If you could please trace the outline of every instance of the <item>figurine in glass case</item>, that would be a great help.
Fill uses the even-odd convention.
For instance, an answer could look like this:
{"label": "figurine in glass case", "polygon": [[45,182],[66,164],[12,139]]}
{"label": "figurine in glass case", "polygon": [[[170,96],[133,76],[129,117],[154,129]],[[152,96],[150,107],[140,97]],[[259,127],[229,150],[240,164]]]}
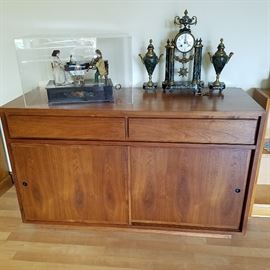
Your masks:
{"label": "figurine in glass case", "polygon": [[66,78],[64,65],[61,60],[60,57],[60,50],[54,50],[52,53],[52,60],[51,64],[53,72],[54,81],[55,85],[64,85],[66,82]]}
{"label": "figurine in glass case", "polygon": [[96,52],[96,57],[91,60],[89,69],[96,69],[95,78],[95,82],[98,83],[100,78],[104,77],[106,81],[108,74],[108,62],[103,60],[102,54],[100,50],[98,49],[94,52]]}
{"label": "figurine in glass case", "polygon": [[[103,59],[101,51],[97,49],[95,51],[96,55],[92,59],[87,61],[87,58],[83,58],[82,60],[74,59],[72,55],[69,56],[69,61],[65,62],[62,62],[59,56],[61,51],[57,49],[52,52],[52,62],[51,62],[54,80],[49,81],[46,87],[49,104],[71,103],[76,102],[113,102],[113,85],[111,79],[108,78],[108,67],[109,69],[108,60]],[[87,73],[91,70],[95,70],[95,74],[92,80]]]}

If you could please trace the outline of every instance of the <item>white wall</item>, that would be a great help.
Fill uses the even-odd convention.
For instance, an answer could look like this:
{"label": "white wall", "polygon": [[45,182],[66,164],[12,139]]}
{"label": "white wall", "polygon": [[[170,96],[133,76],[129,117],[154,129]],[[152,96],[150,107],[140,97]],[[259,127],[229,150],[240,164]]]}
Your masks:
{"label": "white wall", "polygon": [[[142,82],[146,80],[146,72],[138,57],[138,53],[145,53],[149,38],[153,39],[157,54],[164,51],[164,46],[168,37],[173,38],[179,29],[173,25],[173,20],[176,15],[182,16],[185,9],[188,9],[190,15],[196,15],[198,19],[198,24],[192,28],[194,35],[203,39],[204,49],[204,61],[202,79],[206,82],[214,80],[214,71],[206,55],[207,51],[215,52],[220,38],[223,37],[227,53],[231,51],[235,53],[231,60],[222,73],[222,80],[226,82],[227,86],[234,86],[241,87],[246,90],[255,87],[267,87],[270,83],[269,73],[270,69],[270,0],[242,1],[238,0],[192,1],[172,1],[168,0],[158,1],[124,0],[92,1],[75,0],[71,1],[65,0],[16,0],[0,0],[0,57],[1,61],[0,74],[0,105],[22,94],[13,39],[17,37],[33,35],[55,35],[63,33],[78,33],[103,32],[126,33],[132,36],[133,86],[141,86]],[[154,78],[160,82],[164,79],[164,60],[155,71]]]}

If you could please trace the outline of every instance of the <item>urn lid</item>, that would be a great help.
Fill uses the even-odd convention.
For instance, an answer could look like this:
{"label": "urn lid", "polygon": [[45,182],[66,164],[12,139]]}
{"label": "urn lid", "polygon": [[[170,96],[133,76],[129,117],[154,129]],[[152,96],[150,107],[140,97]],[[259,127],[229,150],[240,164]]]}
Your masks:
{"label": "urn lid", "polygon": [[154,47],[152,43],[153,42],[152,39],[150,39],[149,44],[147,48],[149,50],[150,49],[154,50]]}
{"label": "urn lid", "polygon": [[217,50],[224,50],[225,46],[223,42],[223,38],[221,38],[220,41],[220,43],[217,48],[219,49]]}

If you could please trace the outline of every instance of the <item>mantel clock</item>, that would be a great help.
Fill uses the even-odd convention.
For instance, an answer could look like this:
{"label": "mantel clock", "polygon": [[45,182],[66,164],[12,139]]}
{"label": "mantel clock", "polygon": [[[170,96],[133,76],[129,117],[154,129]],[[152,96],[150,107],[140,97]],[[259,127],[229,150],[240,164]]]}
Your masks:
{"label": "mantel clock", "polygon": [[[197,17],[193,16],[191,19],[188,15],[188,11],[186,9],[183,17],[176,16],[174,20],[174,24],[178,25],[180,29],[178,33],[172,41],[168,39],[166,47],[166,57],[165,80],[162,84],[163,91],[166,92],[166,90],[171,92],[175,90],[184,89],[191,89],[195,93],[199,94],[204,85],[203,81],[201,81],[202,46],[203,47],[201,39],[195,39],[190,29],[191,25],[197,25]],[[178,73],[178,78],[179,79],[175,80],[176,73]]]}

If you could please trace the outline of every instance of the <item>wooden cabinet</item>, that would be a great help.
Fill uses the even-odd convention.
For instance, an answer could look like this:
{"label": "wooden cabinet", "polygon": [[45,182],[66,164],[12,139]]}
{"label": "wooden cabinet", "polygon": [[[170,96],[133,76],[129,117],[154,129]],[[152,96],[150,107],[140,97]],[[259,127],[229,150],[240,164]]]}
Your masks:
{"label": "wooden cabinet", "polygon": [[133,103],[124,103],[131,88],[118,91],[116,103],[48,106],[47,101],[42,99],[33,102],[33,107],[25,107],[22,97],[1,108],[3,123],[12,165],[14,171],[16,188],[24,222],[70,223],[154,230],[212,232],[226,233],[245,232],[255,177],[264,120],[264,111],[242,89],[226,89],[224,98],[218,95],[205,96],[181,95],[165,95],[160,92],[154,95],[148,94],[139,89],[133,89]]}

